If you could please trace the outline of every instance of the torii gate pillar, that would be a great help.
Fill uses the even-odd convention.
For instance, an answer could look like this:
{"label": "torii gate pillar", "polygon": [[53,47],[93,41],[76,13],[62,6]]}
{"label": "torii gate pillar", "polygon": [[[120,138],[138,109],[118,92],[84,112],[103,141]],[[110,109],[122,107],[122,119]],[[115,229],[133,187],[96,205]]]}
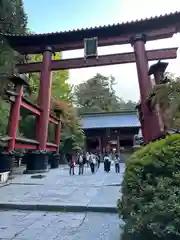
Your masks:
{"label": "torii gate pillar", "polygon": [[141,101],[142,121],[142,123],[141,121],[144,136],[143,136],[146,143],[151,141],[157,138],[161,135],[161,129],[159,123],[158,117],[155,110],[151,112],[147,105],[147,97],[149,92],[152,88],[152,84],[148,75],[149,66],[148,68],[148,60],[145,47],[145,41],[146,43],[145,35],[141,34],[137,35],[132,38],[132,44],[134,48],[134,52],[135,54],[137,71],[140,91]]}
{"label": "torii gate pillar", "polygon": [[51,71],[50,67],[52,58],[52,48],[50,47],[46,47],[43,54],[43,60],[41,73],[40,82],[40,90],[39,101],[40,107],[42,111],[39,121],[39,149],[42,150],[46,150],[46,146],[48,131],[49,118],[50,110],[51,93],[52,81]]}

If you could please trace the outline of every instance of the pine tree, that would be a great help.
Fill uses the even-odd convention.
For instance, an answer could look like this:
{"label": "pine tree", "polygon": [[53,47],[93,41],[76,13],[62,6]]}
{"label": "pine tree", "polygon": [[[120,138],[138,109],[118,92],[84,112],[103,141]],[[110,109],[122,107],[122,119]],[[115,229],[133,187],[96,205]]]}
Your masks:
{"label": "pine tree", "polygon": [[[27,18],[27,17],[24,11],[23,5],[23,1],[21,0],[0,0],[0,74],[1,80],[0,85],[1,91],[5,88],[7,82],[5,78],[4,80],[4,75],[8,75],[12,72],[14,68],[16,63],[21,57],[19,54],[15,53],[13,49],[9,46],[7,41],[6,40],[3,36],[3,34],[22,34],[26,32]],[[2,95],[2,91],[0,94],[1,95]]]}

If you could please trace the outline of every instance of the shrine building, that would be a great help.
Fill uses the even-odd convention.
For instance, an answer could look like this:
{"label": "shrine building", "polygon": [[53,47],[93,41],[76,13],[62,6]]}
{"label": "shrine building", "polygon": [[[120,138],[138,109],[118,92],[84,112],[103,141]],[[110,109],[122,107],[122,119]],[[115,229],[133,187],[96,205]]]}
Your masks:
{"label": "shrine building", "polygon": [[120,153],[121,150],[126,149],[132,149],[135,144],[135,137],[139,134],[140,130],[140,122],[137,115],[137,111],[120,111],[122,112],[102,113],[97,113],[85,114],[81,115],[81,121],[82,127],[85,133],[86,139],[86,151],[94,151],[98,152],[102,154],[106,152],[115,152]]}

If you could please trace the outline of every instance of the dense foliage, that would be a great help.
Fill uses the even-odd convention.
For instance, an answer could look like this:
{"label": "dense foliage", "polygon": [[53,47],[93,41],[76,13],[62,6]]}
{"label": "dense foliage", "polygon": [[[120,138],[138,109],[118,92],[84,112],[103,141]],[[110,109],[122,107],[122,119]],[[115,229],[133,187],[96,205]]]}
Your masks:
{"label": "dense foliage", "polygon": [[107,77],[100,74],[96,74],[94,77],[80,84],[75,87],[74,92],[76,100],[76,105],[78,106],[80,113],[85,113],[106,112],[116,112],[122,110],[122,109],[131,110],[135,108],[136,104],[130,101],[126,102],[116,96],[114,89],[115,81],[114,77]]}
{"label": "dense foliage", "polygon": [[7,131],[7,127],[10,105],[3,100],[4,96],[4,89],[6,89],[9,83],[6,77],[7,74],[13,71],[16,62],[21,61],[23,60],[21,56],[13,51],[9,46],[6,40],[2,37],[1,33],[16,34],[21,34],[25,32],[26,32],[27,18],[23,8],[23,1],[21,0],[1,0],[0,3],[0,135],[5,135]]}
{"label": "dense foliage", "polygon": [[180,224],[179,226],[180,218],[180,134],[175,134],[166,137],[166,139],[151,143],[134,153],[127,163],[122,187],[122,198],[118,202],[119,213],[123,218],[125,222],[125,228],[126,234],[124,234],[124,239],[141,240],[156,240],[160,239],[167,240],[172,240],[180,239]]}
{"label": "dense foliage", "polygon": [[[62,142],[61,147],[61,151],[65,153],[71,151],[75,146],[79,148],[83,146],[84,140],[84,135],[81,129],[80,123],[76,113],[75,112],[73,106],[73,101],[72,90],[70,84],[66,81],[68,81],[69,72],[66,70],[62,70],[60,71],[52,72],[52,90],[51,111],[59,109],[61,113],[62,127],[61,140]],[[20,122],[20,132],[23,132],[24,135],[29,138],[35,138],[35,117],[29,114],[26,110],[22,110],[21,114],[23,117]],[[40,73],[33,73],[29,75],[29,81],[31,88],[31,92],[27,93],[26,97],[30,99],[33,103],[38,103],[39,86],[40,78]],[[54,139],[54,131],[55,129],[53,124],[49,124],[48,141],[52,142]],[[42,61],[42,55],[33,55],[29,56],[29,61],[37,62]],[[56,53],[52,60],[58,60],[62,57],[60,53]],[[70,141],[73,144],[69,144]],[[34,131],[31,130],[34,129]]]}
{"label": "dense foliage", "polygon": [[84,133],[80,124],[80,122],[76,112],[72,104],[67,101],[57,100],[53,99],[52,104],[52,108],[60,110],[61,113],[62,127],[61,137],[62,143],[60,147],[62,153],[67,154],[72,154],[76,152],[84,147],[84,137],[85,139]]}
{"label": "dense foliage", "polygon": [[151,92],[150,91],[149,97],[151,104],[152,108],[158,103],[162,110],[162,114],[163,120],[167,129],[171,128],[180,129],[180,77],[176,77],[172,74],[167,73],[166,79],[166,83],[155,85]]}
{"label": "dense foliage", "polygon": [[[84,138],[83,132],[81,130],[78,118],[75,116],[72,105],[73,101],[72,96],[72,91],[71,87],[67,82],[69,74],[67,70],[63,71],[57,71],[52,73],[52,82],[53,80],[52,89],[52,109],[54,102],[58,102],[58,106],[63,105],[62,103],[67,103],[68,108],[62,109],[62,117],[63,122],[62,136],[63,144],[67,137],[68,141],[73,136],[74,145],[82,145]],[[24,11],[23,4],[23,0],[0,0],[0,33],[16,34],[20,34],[27,33],[27,17]],[[0,74],[1,72],[0,81],[0,94],[3,99],[4,97],[4,89],[8,87],[9,83],[7,80],[6,75],[8,75],[14,70],[16,62],[21,62],[27,60],[32,62],[42,61],[42,55],[38,54],[29,56],[25,59],[16,52],[9,46],[7,41],[0,35]],[[21,119],[19,123],[19,128],[17,132],[18,135],[22,135],[28,138],[35,138],[35,117],[26,110],[21,108]],[[40,78],[40,73],[29,74],[30,91],[24,91],[25,96],[34,103],[38,104],[38,98]],[[1,99],[0,100],[0,135],[5,135],[7,131],[7,125],[10,105]],[[49,124],[49,133],[48,140],[54,140],[54,126],[51,124]],[[53,60],[57,60],[61,58],[61,53],[57,53]]]}
{"label": "dense foliage", "polygon": [[[21,0],[1,0],[0,3],[0,34],[5,33],[10,34],[22,34],[26,32],[27,18],[23,8],[23,1]],[[6,72],[7,73],[13,70],[16,62],[21,60],[21,56],[20,56],[11,49],[5,39],[0,35],[0,72],[2,73]],[[1,80],[1,84],[3,83]]]}

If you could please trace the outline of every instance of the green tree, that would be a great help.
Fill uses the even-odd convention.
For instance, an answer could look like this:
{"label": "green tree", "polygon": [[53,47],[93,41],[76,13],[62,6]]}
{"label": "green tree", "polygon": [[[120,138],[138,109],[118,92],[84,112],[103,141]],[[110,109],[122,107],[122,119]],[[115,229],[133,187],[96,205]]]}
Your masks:
{"label": "green tree", "polygon": [[22,34],[26,32],[27,18],[27,17],[24,11],[23,5],[23,1],[21,0],[1,0],[0,3],[1,3],[0,10],[0,72],[3,73],[7,73],[12,72],[14,68],[17,61],[21,61],[22,59],[23,58],[12,49],[9,46],[6,40],[3,36],[3,34]]}
{"label": "green tree", "polygon": [[80,124],[80,121],[75,110],[75,109],[72,104],[67,102],[68,101],[60,100],[55,100],[53,101],[54,105],[54,108],[61,110],[62,129],[61,136],[62,143],[61,146],[61,152],[65,154],[72,154],[78,150],[78,149],[82,149],[84,145],[84,137],[85,139],[84,133]]}
{"label": "green tree", "polygon": [[[52,98],[59,99],[67,100],[68,101],[72,101],[71,88],[71,87],[68,82],[69,73],[68,70],[61,70],[59,71],[53,71],[52,74]],[[40,81],[40,73],[30,73],[29,75],[28,73],[30,88],[31,86],[31,94],[28,95],[28,97],[32,99],[34,101],[36,101],[39,93]],[[42,60],[42,55],[40,54],[36,54],[28,56],[29,60],[29,62],[41,62]],[[53,58],[53,60],[60,60],[61,58],[61,53],[57,52]]]}
{"label": "green tree", "polygon": [[122,99],[117,97],[115,93],[114,86],[116,83],[114,77],[107,77],[100,74],[96,74],[94,77],[76,86],[75,85],[74,92],[76,100],[76,104],[80,111],[80,113],[104,112],[110,112],[119,111],[123,109],[127,109],[132,110],[135,106],[136,104],[131,101],[126,102]]}
{"label": "green tree", "polygon": [[[68,72],[67,70],[64,70],[60,71],[52,72],[52,99],[62,100],[70,101],[71,99],[70,95],[71,91],[71,86],[67,83],[68,77]],[[20,122],[20,132],[22,132],[26,137],[31,138],[35,138],[35,117],[31,115],[30,114],[27,110],[23,109],[21,109],[21,114],[23,117]],[[26,97],[31,101],[36,104],[38,104],[38,98],[40,83],[40,73],[29,73],[28,76],[30,87],[30,91],[26,91]],[[42,56],[43,55],[39,54],[28,55],[28,62],[41,62],[42,60]],[[54,129],[51,124],[49,127],[49,138],[52,139],[54,135],[53,133]],[[58,60],[62,57],[60,53],[56,53],[56,54],[53,58],[53,60]],[[31,130],[34,129],[34,131]]]}
{"label": "green tree", "polygon": [[8,34],[22,34],[26,32],[27,18],[27,17],[24,11],[23,5],[23,1],[21,0],[1,0],[0,3],[0,135],[2,135],[6,134],[9,113],[9,109],[10,105],[3,100],[4,96],[4,91],[8,86],[9,82],[6,75],[10,75],[14,68],[16,62],[21,61],[22,61],[23,58],[11,48],[6,40],[3,36],[3,34],[7,33]]}
{"label": "green tree", "polygon": [[[83,132],[80,126],[80,122],[79,121],[72,105],[73,99],[72,88],[68,82],[69,72],[66,70],[60,71],[52,72],[52,93],[51,110],[57,109],[57,108],[61,110],[62,129],[61,138],[62,142],[61,146],[61,150],[65,153],[72,151],[73,148],[82,147],[84,142],[84,137]],[[21,109],[21,115],[24,116],[20,122],[20,132],[23,132],[26,137],[31,138],[35,138],[35,117],[31,115],[25,110]],[[32,102],[37,103],[37,99],[39,91],[40,75],[39,73],[33,73],[29,75],[29,81],[31,88],[31,92],[27,92],[27,96]],[[54,137],[54,128],[53,124],[49,124],[48,135],[48,141],[53,141]],[[42,61],[42,55],[38,54],[29,56],[29,62],[38,62]],[[52,60],[57,60],[61,59],[61,53],[56,53]],[[34,131],[31,130],[34,129]]]}

